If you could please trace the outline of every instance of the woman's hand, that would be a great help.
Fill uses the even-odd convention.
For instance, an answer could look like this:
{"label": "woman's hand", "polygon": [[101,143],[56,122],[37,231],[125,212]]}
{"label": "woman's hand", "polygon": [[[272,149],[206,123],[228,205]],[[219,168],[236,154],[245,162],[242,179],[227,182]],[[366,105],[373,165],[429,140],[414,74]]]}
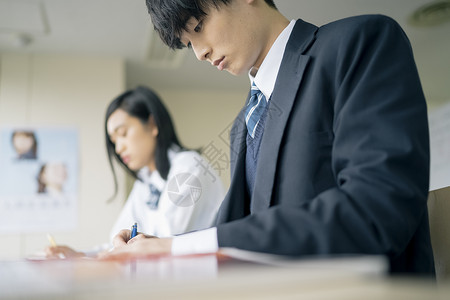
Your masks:
{"label": "woman's hand", "polygon": [[99,256],[100,259],[108,260],[119,259],[126,259],[158,255],[171,254],[172,238],[160,238],[140,233],[132,239],[130,239],[130,230],[124,229],[119,232],[113,239],[114,248],[110,251],[101,253]]}
{"label": "woman's hand", "polygon": [[127,229],[123,229],[116,235],[114,237],[112,241],[114,248],[120,247],[126,245],[127,243],[130,239],[131,235],[131,231]]}
{"label": "woman's hand", "polygon": [[114,237],[112,242],[114,247],[120,247],[125,245],[130,244],[137,240],[148,238],[157,238],[157,237],[140,233],[138,233],[135,237],[131,239],[131,231],[127,229],[123,229],[115,236]]}
{"label": "woman's hand", "polygon": [[55,246],[48,246],[45,250],[46,258],[54,258],[58,259],[71,258],[78,258],[86,256],[85,253],[76,251],[73,249],[67,246],[62,245],[59,245]]}

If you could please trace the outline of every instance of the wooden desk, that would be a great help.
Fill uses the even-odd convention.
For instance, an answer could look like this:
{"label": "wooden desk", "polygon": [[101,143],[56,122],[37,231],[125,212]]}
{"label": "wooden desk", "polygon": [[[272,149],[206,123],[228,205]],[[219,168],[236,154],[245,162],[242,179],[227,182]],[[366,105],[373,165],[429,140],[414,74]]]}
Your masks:
{"label": "wooden desk", "polygon": [[303,260],[291,260],[271,261],[270,263],[250,262],[221,255],[204,255],[187,257],[164,257],[123,262],[108,262],[84,259],[76,260],[33,261],[25,260],[0,262],[0,299],[72,299],[130,299],[134,300],[145,299],[285,299],[356,299],[360,300],[381,299],[427,299],[450,299],[450,285],[437,286],[425,280],[402,278],[391,278],[383,274],[384,264],[376,258],[346,258]]}

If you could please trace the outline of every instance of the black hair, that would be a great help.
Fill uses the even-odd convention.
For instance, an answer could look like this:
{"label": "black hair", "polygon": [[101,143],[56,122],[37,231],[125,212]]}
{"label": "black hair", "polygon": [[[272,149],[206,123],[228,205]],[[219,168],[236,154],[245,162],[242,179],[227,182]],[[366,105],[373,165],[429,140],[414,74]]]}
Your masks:
{"label": "black hair", "polygon": [[[186,25],[189,19],[193,17],[199,20],[207,14],[206,12],[211,7],[219,8],[222,5],[228,5],[232,0],[146,0],[146,4],[154,26],[154,28],[158,33],[164,43],[172,49],[180,49],[184,47],[180,40],[181,33],[186,30]],[[273,0],[264,0],[269,6],[276,9],[275,4]]]}
{"label": "black hair", "polygon": [[153,117],[155,124],[158,129],[158,134],[156,139],[155,160],[156,168],[162,178],[166,180],[170,167],[170,162],[167,155],[168,149],[174,145],[178,146],[182,150],[189,150],[182,146],[176,134],[175,129],[168,111],[157,94],[152,90],[144,86],[140,86],[134,89],[126,91],[113,100],[109,105],[106,111],[105,122],[106,146],[110,165],[114,179],[115,189],[113,197],[117,194],[117,179],[113,164],[113,158],[134,178],[140,180],[137,175],[137,171],[133,171],[126,165],[115,151],[115,145],[110,138],[107,129],[107,122],[112,113],[118,109],[122,109],[131,116],[139,119],[145,125],[147,124],[151,115]]}

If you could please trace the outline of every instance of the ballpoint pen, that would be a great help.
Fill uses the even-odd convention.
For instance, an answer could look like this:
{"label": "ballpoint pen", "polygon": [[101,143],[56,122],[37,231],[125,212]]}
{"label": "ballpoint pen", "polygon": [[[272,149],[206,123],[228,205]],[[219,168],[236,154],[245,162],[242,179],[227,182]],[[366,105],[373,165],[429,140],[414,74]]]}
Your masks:
{"label": "ballpoint pen", "polygon": [[[131,233],[130,238],[130,240],[136,236],[137,234],[137,223],[134,223],[134,225],[132,225]],[[130,261],[130,270],[131,274],[136,274],[136,262],[134,261]]]}
{"label": "ballpoint pen", "polygon": [[137,234],[137,223],[134,223],[133,227],[132,225],[131,235],[130,239],[134,238]]}

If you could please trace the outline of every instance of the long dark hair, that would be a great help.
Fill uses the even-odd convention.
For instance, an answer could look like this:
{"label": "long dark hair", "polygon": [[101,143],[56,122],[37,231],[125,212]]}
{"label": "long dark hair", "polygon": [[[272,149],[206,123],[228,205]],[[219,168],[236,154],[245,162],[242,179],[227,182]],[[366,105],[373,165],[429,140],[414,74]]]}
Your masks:
{"label": "long dark hair", "polygon": [[107,129],[107,122],[112,113],[121,108],[131,116],[139,119],[145,126],[148,122],[151,115],[158,129],[158,134],[156,139],[155,160],[156,168],[163,179],[167,179],[168,174],[170,167],[170,162],[167,155],[168,149],[174,145],[178,146],[182,150],[189,150],[182,146],[178,139],[169,113],[159,97],[153,90],[143,86],[140,86],[134,89],[126,91],[113,100],[109,105],[106,111],[105,120],[105,125],[106,145],[109,162],[113,175],[115,187],[114,194],[112,198],[116,196],[117,192],[117,179],[113,164],[113,158],[134,178],[140,180],[137,175],[137,171],[130,170],[115,151],[115,145],[110,138]]}

